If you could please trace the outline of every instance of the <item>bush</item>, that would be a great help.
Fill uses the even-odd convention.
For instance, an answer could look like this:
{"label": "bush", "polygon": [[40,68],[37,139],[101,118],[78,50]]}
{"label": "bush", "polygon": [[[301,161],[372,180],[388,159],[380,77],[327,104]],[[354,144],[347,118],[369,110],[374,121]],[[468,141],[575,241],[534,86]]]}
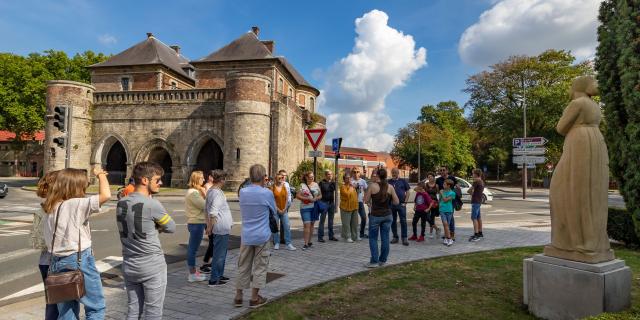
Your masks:
{"label": "bush", "polygon": [[[289,181],[290,185],[298,189],[302,181],[302,176],[305,172],[309,171],[313,171],[313,160],[303,160],[298,166],[295,171],[291,173]],[[325,178],[324,171],[328,169],[332,171],[334,167],[332,162],[318,159],[317,164],[317,169],[315,181],[318,182]]]}
{"label": "bush", "polygon": [[636,234],[632,217],[626,209],[618,208],[609,208],[608,215],[607,231],[610,238],[623,243],[628,246],[640,246],[640,240]]}

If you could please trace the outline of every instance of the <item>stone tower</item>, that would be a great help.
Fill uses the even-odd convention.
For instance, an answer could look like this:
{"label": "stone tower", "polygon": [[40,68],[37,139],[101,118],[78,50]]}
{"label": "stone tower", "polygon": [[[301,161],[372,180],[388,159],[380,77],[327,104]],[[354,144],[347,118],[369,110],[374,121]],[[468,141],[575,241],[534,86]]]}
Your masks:
{"label": "stone tower", "polygon": [[[54,138],[64,136],[70,140],[69,146],[70,150],[70,167],[74,168],[90,170],[90,162],[92,141],[91,136],[93,95],[95,88],[88,84],[70,81],[56,80],[47,82],[46,104],[47,108],[45,130],[45,171],[65,169],[65,165],[66,149],[52,142]],[[54,121],[53,116],[55,106],[66,106],[71,115],[67,128],[71,127],[66,133],[61,131],[53,125]]]}
{"label": "stone tower", "polygon": [[243,180],[248,177],[250,165],[261,164],[268,170],[269,166],[269,150],[271,114],[270,110],[271,94],[271,79],[261,74],[237,72],[229,72],[226,76],[226,99],[224,115],[224,169],[230,174],[227,178],[227,188],[236,189]]}

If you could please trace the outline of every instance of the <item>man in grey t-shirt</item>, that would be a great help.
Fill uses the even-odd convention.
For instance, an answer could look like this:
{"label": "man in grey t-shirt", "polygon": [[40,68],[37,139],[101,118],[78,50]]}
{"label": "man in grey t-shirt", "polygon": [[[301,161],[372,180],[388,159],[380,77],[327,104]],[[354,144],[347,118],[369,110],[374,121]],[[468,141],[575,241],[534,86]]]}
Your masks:
{"label": "man in grey t-shirt", "polygon": [[116,217],[122,246],[123,262],[123,272],[128,299],[128,310],[127,319],[137,319],[144,313],[144,319],[161,319],[167,280],[167,267],[162,248],[158,236],[159,232],[174,233],[176,227],[174,222],[158,200],[151,198],[151,195],[158,192],[162,183],[161,178],[163,171],[159,165],[149,162],[137,163],[133,170],[133,177],[135,181],[135,191],[126,197],[122,198],[117,204]]}

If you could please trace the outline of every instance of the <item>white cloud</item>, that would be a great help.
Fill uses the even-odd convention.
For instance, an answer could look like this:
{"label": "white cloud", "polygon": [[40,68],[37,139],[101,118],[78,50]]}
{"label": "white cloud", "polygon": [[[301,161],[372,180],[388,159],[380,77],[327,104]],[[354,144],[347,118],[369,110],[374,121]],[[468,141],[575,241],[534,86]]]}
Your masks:
{"label": "white cloud", "polygon": [[395,89],[404,85],[415,71],[426,65],[426,48],[417,48],[413,37],[388,26],[388,14],[378,10],[373,10],[354,20],[357,34],[352,52],[333,65],[324,75],[325,80],[318,103],[325,113],[330,113],[327,119],[328,129],[331,137],[343,136],[344,146],[364,147],[373,150],[390,150],[393,144],[393,136],[385,132],[385,127],[391,122],[391,118],[384,113],[386,97]]}
{"label": "white cloud", "polygon": [[110,34],[103,34],[98,37],[98,41],[102,44],[106,46],[110,46],[117,43],[117,38],[114,36]]}
{"label": "white cloud", "polygon": [[537,55],[548,49],[563,49],[570,50],[580,60],[593,57],[597,43],[598,10],[600,1],[596,0],[503,0],[496,3],[493,7],[482,14],[477,22],[465,30],[460,39],[458,46],[458,51],[461,58],[465,63],[478,66],[488,66],[513,55]]}

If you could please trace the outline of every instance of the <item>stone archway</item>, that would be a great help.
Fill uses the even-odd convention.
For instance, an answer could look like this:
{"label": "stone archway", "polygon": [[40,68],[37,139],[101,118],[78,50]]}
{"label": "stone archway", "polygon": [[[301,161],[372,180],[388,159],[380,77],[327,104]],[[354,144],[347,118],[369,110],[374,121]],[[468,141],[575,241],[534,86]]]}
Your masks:
{"label": "stone archway", "polygon": [[213,140],[208,140],[202,147],[199,152],[194,169],[197,170],[202,170],[205,174],[210,171],[216,169],[223,169],[223,155],[221,147]]}
{"label": "stone archway", "polygon": [[146,161],[152,161],[161,165],[165,172],[163,178],[163,185],[167,187],[181,185],[183,176],[179,169],[182,165],[173,148],[168,142],[162,139],[157,138],[147,142],[141,147],[136,154],[135,159],[135,163]]}
{"label": "stone archway", "polygon": [[173,171],[172,166],[173,166],[173,162],[169,153],[166,149],[160,146],[157,146],[150,150],[147,160],[157,163],[162,167],[164,171],[164,175],[162,176],[162,180],[165,185],[169,184],[170,186]]}
{"label": "stone archway", "polygon": [[116,141],[109,150],[106,155],[106,161],[104,165],[104,169],[108,172],[108,179],[110,184],[115,184],[117,185],[124,184],[127,174],[127,156],[123,145],[118,141]]}

